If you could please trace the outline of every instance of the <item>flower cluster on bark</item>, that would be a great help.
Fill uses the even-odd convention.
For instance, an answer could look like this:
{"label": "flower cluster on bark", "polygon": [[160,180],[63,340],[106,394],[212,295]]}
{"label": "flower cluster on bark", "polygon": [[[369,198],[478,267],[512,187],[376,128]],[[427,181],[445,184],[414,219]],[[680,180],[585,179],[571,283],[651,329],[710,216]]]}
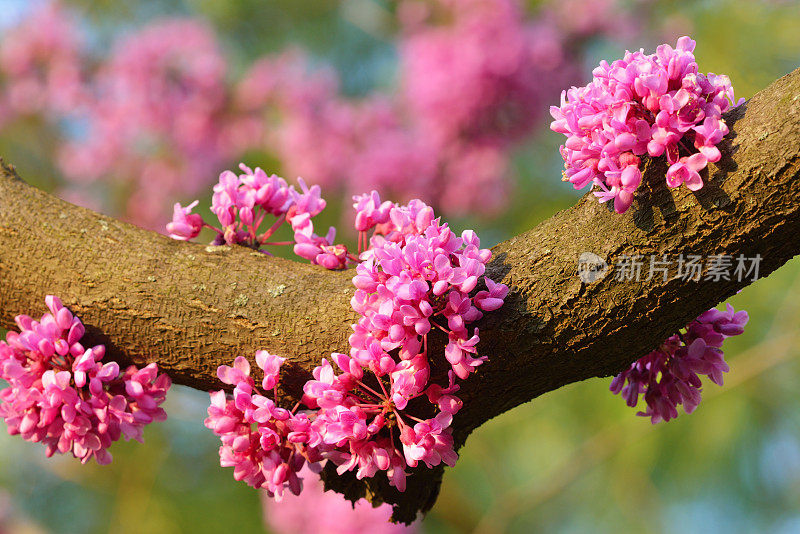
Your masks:
{"label": "flower cluster on bark", "polygon": [[[350,304],[360,317],[349,339],[349,354],[334,353],[314,370],[312,379],[305,384],[303,400],[290,409],[276,405],[280,368],[285,359],[259,350],[254,357],[263,374],[259,387],[252,376],[248,359],[239,355],[231,366],[221,366],[217,371],[221,381],[234,387],[231,395],[222,390],[213,393],[205,425],[221,437],[221,465],[234,467],[234,477],[281,499],[286,489],[297,495],[302,487],[297,474],[305,464],[318,472],[325,461],[334,462],[339,473],[355,470],[358,479],[384,472],[391,484],[403,492],[407,469],[423,463],[430,468],[443,462],[451,466],[457,461],[450,425],[463,403],[457,396],[459,379],[465,379],[488,358],[477,354],[479,331],[469,325],[502,305],[509,288],[483,276],[492,252],[481,248],[479,237],[470,229],[458,236],[436,217],[431,207],[416,199],[403,206],[381,200],[377,192],[354,197],[355,225],[359,233],[359,257],[353,280],[356,290]],[[318,213],[324,204],[316,193],[313,203],[284,200],[278,214],[287,216],[293,225]],[[451,366],[446,385],[430,381],[432,358],[440,358]],[[429,354],[427,335],[435,328],[447,334],[448,342],[442,354]],[[330,269],[341,266],[304,253],[307,244],[298,239],[294,252]],[[172,231],[187,216],[178,205]],[[244,232],[239,244],[247,244],[255,233]],[[220,184],[236,180],[233,174],[223,174]],[[244,196],[255,195],[247,184]],[[486,289],[474,291],[482,281]]]}
{"label": "flower cluster on bark", "polygon": [[655,350],[641,358],[613,379],[610,389],[614,394],[622,394],[628,406],[635,407],[643,396],[647,408],[636,415],[650,417],[653,424],[663,421],[668,421],[678,416],[677,407],[682,405],[686,413],[692,413],[701,401],[701,375],[705,375],[717,385],[723,385],[723,373],[730,371],[721,349],[725,338],[742,334],[749,317],[746,311],[735,312],[729,303],[724,311],[710,309],[688,324],[683,330],[667,339]]}
{"label": "flower cluster on bark", "polygon": [[142,441],[144,425],[166,419],[166,412],[160,407],[172,382],[166,374],[158,375],[157,365],[152,363],[141,369],[133,365],[122,371],[116,362],[101,362],[106,351],[103,345],[86,348],[80,342],[85,332],[82,322],[67,309],[57,297],[49,296],[45,299],[49,311],[38,322],[23,314],[15,317],[19,332],[8,331],[5,342],[0,341],[0,377],[9,385],[0,391],[0,414],[12,435],[20,434],[25,440],[45,444],[47,455],[70,453],[85,463],[93,458],[101,465],[113,461],[108,448],[122,436]]}
{"label": "flower cluster on bark", "polygon": [[647,55],[642,51],[627,52],[623,58],[610,64],[604,60],[593,70],[593,81],[583,87],[573,87],[563,93],[560,107],[550,107],[553,120],[550,128],[569,137],[561,149],[566,169],[563,178],[579,189],[591,184],[599,189],[595,194],[602,203],[613,199],[615,211],[622,214],[630,207],[635,191],[641,183],[641,156],[646,154],[652,157],[665,155],[670,166],[665,179],[669,188],[683,185],[692,190],[702,189],[703,183],[699,173],[710,162],[717,162],[722,157],[717,145],[729,131],[722,116],[736,102],[730,80],[726,75],[700,74],[693,53],[696,43],[688,37],[680,37],[675,48],[665,44],[660,45],[655,54]]}

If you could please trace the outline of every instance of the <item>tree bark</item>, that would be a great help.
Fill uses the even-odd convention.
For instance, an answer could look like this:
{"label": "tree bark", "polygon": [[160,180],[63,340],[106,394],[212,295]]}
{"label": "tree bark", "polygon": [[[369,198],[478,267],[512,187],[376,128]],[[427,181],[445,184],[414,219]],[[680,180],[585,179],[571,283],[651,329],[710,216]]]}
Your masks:
{"label": "tree bark", "polygon": [[[699,192],[666,188],[663,158],[649,160],[632,209],[619,216],[587,194],[575,205],[529,231],[496,246],[486,274],[511,287],[505,306],[481,320],[479,352],[491,359],[462,385],[463,408],[453,423],[457,444],[462,446],[470,432],[492,417],[568,383],[617,373],[702,312],[729,297],[752,281],[752,276],[743,279],[687,281],[676,275],[674,262],[665,281],[660,273],[646,281],[651,255],[676,261],[680,254],[762,257],[759,276],[765,277],[800,251],[800,69],[778,80],[726,116],[731,132],[722,143],[722,159],[703,173],[705,185]],[[354,291],[350,272],[329,272],[318,267],[266,256],[245,248],[179,242],[73,205],[26,185],[11,166],[3,166],[0,175],[0,326],[11,327],[16,313],[42,314],[45,294],[56,294],[86,323],[89,342],[106,344],[108,357],[125,364],[155,362],[178,383],[202,390],[219,389],[216,367],[262,348],[288,358],[280,395],[285,405],[297,398],[312,368],[333,351],[347,352],[350,326],[358,318],[348,303]],[[412,469],[406,493],[397,493],[379,477],[366,481],[326,474],[327,485],[353,498],[365,495],[373,501],[393,503],[397,520],[408,521],[434,504],[443,469]],[[612,266],[604,277],[584,284],[577,274],[578,257],[591,251]],[[638,255],[644,258],[641,281],[617,281],[619,258]],[[434,377],[442,377],[446,369],[441,339],[433,339]]]}

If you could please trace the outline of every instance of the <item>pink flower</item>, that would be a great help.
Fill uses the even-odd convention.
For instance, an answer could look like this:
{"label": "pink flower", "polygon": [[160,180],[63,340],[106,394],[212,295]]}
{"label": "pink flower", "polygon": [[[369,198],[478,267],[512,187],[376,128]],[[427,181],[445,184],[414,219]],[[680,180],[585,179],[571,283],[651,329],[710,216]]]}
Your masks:
{"label": "pink flower", "polygon": [[285,362],[285,359],[262,350],[256,351],[256,360],[257,364],[264,372],[264,377],[262,383],[263,388],[266,390],[270,390],[276,387],[279,379],[280,366]]}
{"label": "pink flower", "polygon": [[391,382],[391,387],[390,391],[394,405],[401,410],[406,408],[408,401],[420,395],[424,390],[427,385],[430,374],[430,369],[426,358],[419,356],[412,359],[400,362],[390,374]]}
{"label": "pink flower", "polygon": [[[295,234],[294,253],[328,269],[343,269],[354,259],[344,245],[334,243],[335,230],[332,226],[325,237],[316,236],[311,218],[319,213],[326,207],[319,186],[308,187],[302,179],[297,179],[304,193],[299,194],[281,178],[274,175],[269,176],[259,167],[255,171],[240,163],[241,175],[226,170],[220,174],[219,181],[213,188],[211,211],[218,217],[220,229],[205,223],[199,215],[190,213],[197,201],[184,208],[177,203],[174,208],[173,221],[166,226],[170,236],[176,239],[187,240],[196,237],[205,225],[218,232],[213,244],[236,244],[258,249],[265,245],[285,245],[290,243],[274,243],[267,241],[287,219]],[[268,215],[277,218],[265,232],[259,234],[259,228]]]}
{"label": "pink flower", "polygon": [[709,162],[717,162],[721,157],[719,150],[716,146],[729,131],[728,127],[722,119],[714,117],[707,117],[702,124],[694,127],[695,134],[695,146]]}
{"label": "pink flower", "polygon": [[[250,375],[250,364],[241,356],[236,358],[233,367],[220,366],[218,373],[221,380],[235,386],[232,397],[228,396],[223,389],[212,394],[205,425],[221,438],[220,459],[221,467],[234,467],[234,478],[245,482],[253,487],[265,489],[269,495],[280,501],[287,489],[296,496],[302,490],[302,481],[297,473],[308,462],[314,463],[322,460],[316,447],[321,441],[320,437],[308,423],[308,416],[305,412],[290,411],[279,407],[270,399],[257,390],[253,379]],[[260,350],[256,357],[259,367],[265,370],[262,384],[275,386],[283,359]]]}
{"label": "pink flower", "polygon": [[191,213],[192,209],[200,202],[196,200],[184,208],[178,203],[175,204],[172,222],[167,224],[167,231],[172,239],[185,240],[189,240],[198,236],[204,225],[204,221],[200,215]]}
{"label": "pink flower", "polygon": [[49,310],[38,322],[22,314],[15,319],[21,332],[8,331],[5,342],[0,342],[0,377],[8,382],[8,387],[0,391],[0,416],[5,420],[10,434],[21,434],[24,440],[44,443],[47,455],[70,452],[84,464],[93,458],[102,465],[111,462],[110,445],[121,437],[142,441],[143,427],[152,422],[166,420],[166,414],[160,407],[171,384],[168,375],[159,375],[155,362],[141,369],[132,365],[121,373],[117,362],[101,363],[105,350],[102,344],[85,350],[80,342],[85,330],[81,321],[68,310],[57,297],[47,296],[45,300]]}
{"label": "pink flower", "polygon": [[309,213],[297,214],[290,220],[295,232],[295,241],[294,250],[295,254],[329,270],[336,270],[345,268],[350,260],[346,246],[339,244],[334,244],[335,228],[331,227],[325,237],[317,236],[313,231],[313,225],[310,221]]}
{"label": "pink flower", "polygon": [[450,429],[443,429],[437,421],[423,421],[415,425],[412,431],[407,432],[402,435],[403,446],[406,462],[412,467],[416,466],[419,461],[423,461],[428,467],[436,466],[443,462],[450,466],[454,466],[458,456],[453,449],[453,440]]}
{"label": "pink flower", "polygon": [[242,382],[252,383],[252,379],[249,377],[250,373],[250,365],[246,358],[240,356],[235,359],[233,368],[226,365],[218,366],[217,374],[218,378],[224,383],[231,385],[235,385]]}
{"label": "pink flower", "polygon": [[285,180],[273,174],[268,176],[262,169],[258,168],[253,171],[244,164],[240,164],[240,169],[245,172],[239,177],[244,191],[244,195],[252,199],[248,204],[256,205],[262,208],[267,212],[277,217],[284,215],[294,201],[291,188],[287,184]]}
{"label": "pink flower", "polygon": [[685,184],[687,188],[693,191],[700,190],[703,186],[703,182],[698,172],[706,167],[707,163],[706,157],[701,152],[688,157],[683,157],[676,163],[670,166],[666,174],[667,184],[670,187],[678,187],[682,184]]}
{"label": "pink flower", "polygon": [[642,394],[647,406],[639,415],[650,417],[653,424],[678,417],[677,406],[682,405],[687,413],[691,413],[698,405],[701,399],[701,375],[705,375],[714,383],[722,385],[724,372],[730,370],[719,347],[726,337],[741,334],[748,319],[746,311],[735,312],[729,303],[726,311],[709,310],[687,325],[684,333],[671,336],[656,350],[641,358],[613,379],[609,390],[616,394],[621,393],[630,407],[636,406]]}
{"label": "pink flower", "polygon": [[484,278],[487,290],[480,291],[474,296],[475,303],[479,308],[485,311],[493,311],[500,308],[503,304],[504,300],[508,293],[508,287],[503,284],[495,282],[488,278]]}
{"label": "pink flower", "polygon": [[449,342],[445,349],[445,356],[452,366],[454,371],[458,377],[463,379],[467,378],[468,374],[485,361],[486,357],[473,358],[471,355],[476,354],[476,346],[479,339],[476,328],[475,335],[468,339],[461,339],[452,335],[451,334]]}
{"label": "pink flower", "polygon": [[325,208],[326,204],[325,200],[321,198],[321,189],[318,185],[314,185],[310,189],[302,178],[298,178],[298,182],[301,187],[302,193],[298,193],[294,192],[294,201],[287,213],[287,219],[291,220],[294,216],[307,213],[309,217],[313,217],[317,215]]}
{"label": "pink flower", "polygon": [[390,209],[392,208],[392,204],[389,200],[381,203],[380,198],[377,192],[373,190],[370,194],[358,195],[353,197],[354,202],[353,206],[356,210],[355,227],[357,231],[363,232],[372,228],[376,225],[386,223],[389,218]]}
{"label": "pink flower", "polygon": [[[616,212],[623,213],[629,208],[641,179],[638,156],[648,153],[652,158],[665,154],[670,167],[666,181],[671,188],[683,183],[691,190],[698,190],[704,185],[698,173],[711,161],[717,161],[721,156],[717,145],[729,131],[721,117],[734,101],[729,79],[711,74],[706,76],[698,73],[693,53],[695,41],[683,36],[675,49],[667,45],[660,45],[655,54],[645,55],[642,51],[626,53],[622,59],[609,64],[604,61],[594,70],[592,82],[584,87],[573,87],[562,94],[561,105],[551,107],[551,129],[566,135],[567,140],[560,150],[565,162],[565,179],[579,189],[591,183],[601,189],[594,194],[603,202],[613,199]],[[681,156],[681,150],[690,151],[683,138],[691,129],[694,135],[694,144],[699,153]]]}
{"label": "pink flower", "polygon": [[349,389],[349,385],[338,380],[329,362],[323,358],[321,365],[316,367],[313,372],[314,380],[308,380],[304,386],[304,390],[303,403],[312,408],[320,407],[325,408],[333,408],[341,403],[345,397],[345,392]]}

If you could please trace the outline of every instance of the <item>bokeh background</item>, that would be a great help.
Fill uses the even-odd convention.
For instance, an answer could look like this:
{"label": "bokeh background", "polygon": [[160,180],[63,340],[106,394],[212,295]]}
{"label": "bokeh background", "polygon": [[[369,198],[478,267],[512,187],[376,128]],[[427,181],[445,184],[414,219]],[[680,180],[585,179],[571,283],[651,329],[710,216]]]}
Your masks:
{"label": "bokeh background", "polygon": [[[738,96],[748,96],[800,65],[800,2],[785,0],[532,0],[519,4],[504,0],[381,1],[377,0],[167,0],[139,2],[116,0],[0,0],[0,156],[16,165],[24,179],[62,197],[162,232],[174,201],[207,203],[218,173],[243,161],[293,179],[296,175],[323,186],[331,225],[348,219],[348,195],[377,187],[384,197],[403,202],[415,196],[432,203],[458,229],[473,227],[489,245],[520,232],[575,202],[579,194],[560,181],[559,136],[549,131],[548,106],[557,104],[561,88],[588,82],[593,65],[620,57],[625,48],[653,48],[687,33],[696,40],[700,71],[729,74]],[[725,343],[731,370],[724,387],[705,386],[703,403],[694,414],[654,426],[608,392],[609,378],[572,384],[490,421],[471,436],[456,467],[448,470],[438,503],[416,529],[423,532],[800,532],[800,262],[792,261],[773,275],[745,289],[730,302],[751,312],[746,333]],[[0,531],[72,533],[129,532],[258,532],[266,529],[259,495],[218,466],[217,438],[203,427],[208,394],[176,386],[167,401],[168,421],[147,429],[145,444],[117,443],[111,466],[81,465],[72,458],[45,459],[43,449],[0,432]]]}

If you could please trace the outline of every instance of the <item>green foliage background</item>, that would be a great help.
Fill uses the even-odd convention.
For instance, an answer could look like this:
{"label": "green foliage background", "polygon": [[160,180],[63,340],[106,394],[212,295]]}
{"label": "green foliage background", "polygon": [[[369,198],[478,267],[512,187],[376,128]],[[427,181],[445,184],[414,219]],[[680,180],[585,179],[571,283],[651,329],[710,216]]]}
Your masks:
{"label": "green foliage background", "polygon": [[[722,389],[710,384],[696,413],[654,427],[608,391],[608,378],[567,386],[493,420],[471,436],[456,467],[448,470],[439,502],[422,524],[424,532],[710,532],[800,532],[800,350],[796,347],[800,330],[800,262],[794,260],[767,279],[743,290],[731,303],[750,312],[751,322],[743,336],[729,340],[726,350],[732,369]],[[263,529],[258,495],[218,466],[217,439],[201,425],[208,401],[206,394],[178,387],[168,400],[169,421],[146,430],[146,444],[119,443],[112,450],[116,461],[109,467],[81,466],[71,458],[44,459],[43,448],[0,435],[0,486],[6,489],[17,518],[12,531],[73,533],[180,532],[256,532]],[[144,2],[109,0],[74,0],[67,2],[86,13],[98,51],[114,37],[162,14],[205,15],[222,35],[239,71],[256,56],[299,43],[339,69],[347,93],[355,95],[392,85],[395,75],[389,0],[321,0],[167,0]],[[800,64],[800,3],[792,1],[717,0],[648,2],[653,33],[663,24],[677,25],[698,41],[697,55],[701,70],[729,74],[739,96],[747,97]],[[519,189],[506,215],[491,221],[457,220],[456,227],[473,226],[492,243],[526,229],[575,201],[578,194],[560,182],[559,138],[544,129],[518,150],[513,171]],[[45,156],[53,144],[32,128],[0,136],[0,153],[19,166],[22,175],[44,188],[53,187],[55,172]],[[620,57],[622,46],[652,48],[657,42],[619,43],[597,40],[585,75],[599,59]],[[0,8],[19,8],[19,0],[0,0]]]}

